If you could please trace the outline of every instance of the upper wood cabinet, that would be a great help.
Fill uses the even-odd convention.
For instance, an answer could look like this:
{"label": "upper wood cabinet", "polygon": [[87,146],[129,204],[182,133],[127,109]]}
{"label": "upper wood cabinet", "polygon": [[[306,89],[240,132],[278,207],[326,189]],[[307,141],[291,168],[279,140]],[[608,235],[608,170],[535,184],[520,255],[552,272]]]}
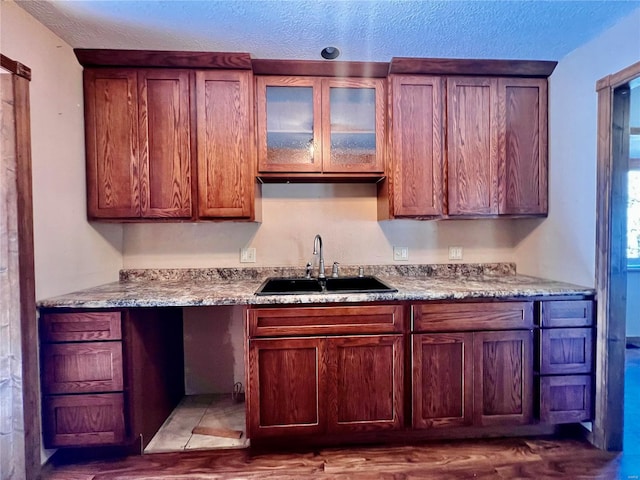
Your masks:
{"label": "upper wood cabinet", "polygon": [[319,174],[336,177],[363,174],[378,177],[384,173],[385,113],[385,79],[330,78],[279,76],[256,76],[258,146],[258,170],[260,175],[304,174],[313,177]]}
{"label": "upper wood cabinet", "polygon": [[443,79],[439,77],[404,75],[391,75],[390,80],[391,101],[390,108],[391,125],[390,130],[390,154],[392,159],[391,184],[389,195],[391,215],[397,217],[411,217],[438,216],[443,213],[443,152],[442,148],[443,134]]}
{"label": "upper wood cabinet", "polygon": [[395,218],[472,217],[506,215],[545,215],[547,211],[547,78],[526,78],[483,76],[440,76],[392,74],[390,78],[390,180],[381,183],[378,193],[378,215],[380,219]]}
{"label": "upper wood cabinet", "polygon": [[211,71],[196,71],[197,139],[198,199],[198,217],[203,218],[225,218],[252,219],[254,215],[255,189],[254,191],[255,151],[252,116],[251,71],[240,71],[209,70]]}
{"label": "upper wood cabinet", "polygon": [[484,77],[452,77],[447,79],[447,156],[448,178],[448,214],[452,216],[502,215],[545,215],[547,211],[547,79],[498,78]]}
{"label": "upper wood cabinet", "polygon": [[84,75],[88,197],[88,216],[95,219],[108,218],[112,219],[159,218],[165,217],[188,218],[192,216],[191,183],[191,152],[189,72],[185,70],[159,69],[101,69],[86,69]]}

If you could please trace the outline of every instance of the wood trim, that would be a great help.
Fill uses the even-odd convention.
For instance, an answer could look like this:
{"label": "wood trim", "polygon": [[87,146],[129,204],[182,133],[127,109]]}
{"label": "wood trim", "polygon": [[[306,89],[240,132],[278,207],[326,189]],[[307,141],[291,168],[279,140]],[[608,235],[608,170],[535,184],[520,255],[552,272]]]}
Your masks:
{"label": "wood trim", "polygon": [[29,72],[29,77],[18,74],[14,77],[14,101],[16,129],[16,166],[17,188],[18,240],[22,358],[22,390],[24,417],[25,465],[26,478],[34,478],[41,469],[40,452],[41,447],[39,414],[40,410],[38,384],[36,380],[39,374],[38,355],[38,336],[35,301],[33,217],[31,139],[30,122]]}
{"label": "wood trim", "polygon": [[390,64],[389,73],[400,73],[442,75],[471,75],[494,76],[537,77],[549,77],[558,63],[554,61],[503,60],[458,59],[422,58],[394,57]]}
{"label": "wood trim", "polygon": [[630,66],[616,73],[604,77],[596,82],[596,92],[606,88],[610,88],[612,89],[625,84],[634,79],[640,76],[640,62],[636,62]]}
{"label": "wood trim", "polygon": [[621,139],[625,100],[628,109],[628,96],[617,94],[613,87],[627,83],[640,75],[640,62],[596,82],[598,97],[597,191],[596,271],[597,307],[596,379],[594,428],[589,438],[597,447],[608,450],[622,450],[623,410],[624,363],[626,302],[626,225],[625,219],[626,204],[624,196],[628,157],[619,149],[629,148]]}
{"label": "wood trim", "polygon": [[85,67],[100,67],[104,66],[115,67],[149,67],[182,68],[225,69],[237,69],[248,70],[252,69],[250,53],[222,52],[157,51],[147,50],[92,49],[85,49],[75,48],[74,52],[80,64]]}
{"label": "wood trim", "polygon": [[0,66],[7,70],[11,73],[30,81],[31,79],[31,69],[28,67],[0,53]]}
{"label": "wood trim", "polygon": [[386,78],[389,72],[389,63],[383,62],[372,62],[320,61],[286,60],[252,59],[251,64],[255,75],[311,76],[339,77]]}

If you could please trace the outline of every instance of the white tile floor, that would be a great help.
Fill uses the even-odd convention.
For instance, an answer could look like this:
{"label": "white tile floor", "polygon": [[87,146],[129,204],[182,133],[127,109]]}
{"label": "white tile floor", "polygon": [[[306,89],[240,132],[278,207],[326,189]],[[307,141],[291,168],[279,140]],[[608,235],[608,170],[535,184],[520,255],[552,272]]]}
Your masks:
{"label": "white tile floor", "polygon": [[[244,448],[249,446],[249,442],[246,437],[245,424],[245,404],[233,402],[230,394],[225,395],[202,395],[186,396],[167,419],[145,449],[144,453],[154,453],[203,449]],[[193,434],[192,429],[197,426],[242,430],[243,434],[240,439],[235,439],[205,435]]]}

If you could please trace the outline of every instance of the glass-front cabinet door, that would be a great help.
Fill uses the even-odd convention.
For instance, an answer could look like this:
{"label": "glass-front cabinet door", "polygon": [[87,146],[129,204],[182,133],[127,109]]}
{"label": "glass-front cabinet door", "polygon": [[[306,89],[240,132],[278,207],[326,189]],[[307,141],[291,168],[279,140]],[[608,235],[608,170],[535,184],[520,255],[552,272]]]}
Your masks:
{"label": "glass-front cabinet door", "polygon": [[258,150],[259,172],[322,172],[322,167],[320,79],[309,77],[257,77]]}
{"label": "glass-front cabinet door", "polygon": [[384,79],[325,79],[323,83],[323,171],[328,173],[339,172],[383,172],[384,112]]}
{"label": "glass-front cabinet door", "polygon": [[384,173],[383,161],[385,100],[384,79],[333,79],[313,77],[291,77],[265,76],[257,78],[258,169],[263,173],[372,173]]}

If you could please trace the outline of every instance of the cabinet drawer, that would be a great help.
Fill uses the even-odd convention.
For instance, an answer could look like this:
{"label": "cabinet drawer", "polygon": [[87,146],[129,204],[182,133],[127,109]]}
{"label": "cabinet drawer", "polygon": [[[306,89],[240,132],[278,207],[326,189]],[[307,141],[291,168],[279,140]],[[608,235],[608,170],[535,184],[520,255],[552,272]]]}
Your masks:
{"label": "cabinet drawer", "polygon": [[349,334],[394,333],[403,331],[403,310],[401,306],[385,305],[377,306],[329,307],[253,309],[248,312],[249,336],[315,335],[320,334]]}
{"label": "cabinet drawer", "polygon": [[588,375],[568,375],[562,376],[540,377],[540,420],[545,423],[557,424],[562,423],[573,423],[592,419],[592,377]]}
{"label": "cabinet drawer", "polygon": [[90,343],[52,344],[43,346],[42,357],[43,383],[42,387],[45,394],[79,393],[110,392],[123,390],[123,377],[122,346],[121,342],[92,342]]}
{"label": "cabinet drawer", "polygon": [[558,328],[556,329],[542,329],[540,347],[540,374],[549,374],[591,373],[593,368],[592,361],[592,354],[593,348],[591,328]]}
{"label": "cabinet drawer", "polygon": [[593,306],[594,302],[589,300],[581,301],[570,301],[546,301],[540,303],[540,322],[542,327],[576,327],[589,326],[593,325]]}
{"label": "cabinet drawer", "polygon": [[497,302],[495,303],[467,303],[435,304],[412,305],[413,331],[437,332],[488,330],[521,329],[530,329],[533,325],[533,302]]}
{"label": "cabinet drawer", "polygon": [[82,341],[113,340],[118,340],[122,338],[121,331],[121,312],[74,312],[70,313],[48,313],[43,315],[42,320],[42,341],[49,342]]}
{"label": "cabinet drawer", "polygon": [[43,409],[44,417],[44,440],[46,448],[73,446],[88,446],[117,444],[123,442],[125,438],[125,427],[123,394],[78,395],[45,397]]}

